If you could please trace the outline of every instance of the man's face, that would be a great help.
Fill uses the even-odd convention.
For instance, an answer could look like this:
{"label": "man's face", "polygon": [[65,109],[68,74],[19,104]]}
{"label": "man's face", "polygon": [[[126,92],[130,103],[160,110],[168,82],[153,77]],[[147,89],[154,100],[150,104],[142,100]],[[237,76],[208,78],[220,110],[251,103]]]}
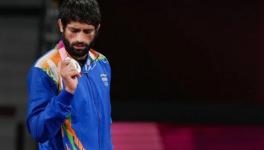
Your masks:
{"label": "man's face", "polygon": [[84,23],[72,21],[65,26],[67,27],[63,27],[61,23],[60,25],[60,29],[63,34],[63,39],[65,46],[66,49],[70,55],[76,58],[80,58],[84,56],[88,53],[90,45],[93,41],[95,37],[96,31],[95,27],[92,25],[91,25]]}

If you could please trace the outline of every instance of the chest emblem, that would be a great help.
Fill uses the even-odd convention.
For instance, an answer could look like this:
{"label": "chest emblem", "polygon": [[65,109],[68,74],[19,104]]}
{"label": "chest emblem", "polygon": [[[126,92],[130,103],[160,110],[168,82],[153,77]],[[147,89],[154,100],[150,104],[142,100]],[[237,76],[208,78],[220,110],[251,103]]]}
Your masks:
{"label": "chest emblem", "polygon": [[103,82],[105,86],[109,86],[109,84],[107,74],[102,74],[100,75]]}

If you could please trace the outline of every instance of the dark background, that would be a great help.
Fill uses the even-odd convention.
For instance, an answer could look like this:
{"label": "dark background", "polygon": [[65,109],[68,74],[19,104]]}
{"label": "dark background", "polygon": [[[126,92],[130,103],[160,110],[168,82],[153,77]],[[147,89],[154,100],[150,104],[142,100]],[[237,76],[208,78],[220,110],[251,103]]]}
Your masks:
{"label": "dark background", "polygon": [[221,103],[257,103],[257,95],[257,62],[256,58],[258,54],[257,43],[257,34],[256,30],[257,24],[257,3],[253,1],[230,1],[226,0],[204,1],[193,0],[177,1],[172,0],[160,1],[149,1],[145,0],[127,1],[122,0],[106,1],[100,1],[103,18],[101,33],[96,44],[96,48],[107,56],[112,66],[112,99],[120,101],[148,101],[150,105],[154,101],[170,101],[184,103],[200,102]]}

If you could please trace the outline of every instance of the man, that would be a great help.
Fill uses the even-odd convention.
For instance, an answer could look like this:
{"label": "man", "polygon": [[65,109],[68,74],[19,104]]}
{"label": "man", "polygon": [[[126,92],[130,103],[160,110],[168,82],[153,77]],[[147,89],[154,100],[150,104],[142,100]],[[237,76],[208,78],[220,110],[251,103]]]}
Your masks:
{"label": "man", "polygon": [[[28,78],[28,86],[29,100],[27,120],[27,127],[29,132],[35,140],[39,142],[39,149],[42,150],[112,150],[111,129],[111,119],[110,115],[111,111],[110,100],[110,80],[111,76],[109,63],[105,57],[91,48],[91,45],[94,41],[100,27],[101,16],[98,4],[95,0],[65,0],[60,7],[58,23],[60,32],[62,33],[62,39],[56,46],[56,47],[40,58],[30,70]],[[81,73],[76,69],[76,65],[81,65]],[[79,64],[73,64],[71,59],[76,60]]]}

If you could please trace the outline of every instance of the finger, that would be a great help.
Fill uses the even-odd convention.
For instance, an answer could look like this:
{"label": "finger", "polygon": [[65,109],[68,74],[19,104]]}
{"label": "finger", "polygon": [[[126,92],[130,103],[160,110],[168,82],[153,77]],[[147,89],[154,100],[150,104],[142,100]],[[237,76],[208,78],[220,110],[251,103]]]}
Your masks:
{"label": "finger", "polygon": [[73,77],[74,76],[78,76],[78,78],[80,74],[77,70],[76,72],[76,69],[72,70],[71,69],[68,73],[69,76]]}

